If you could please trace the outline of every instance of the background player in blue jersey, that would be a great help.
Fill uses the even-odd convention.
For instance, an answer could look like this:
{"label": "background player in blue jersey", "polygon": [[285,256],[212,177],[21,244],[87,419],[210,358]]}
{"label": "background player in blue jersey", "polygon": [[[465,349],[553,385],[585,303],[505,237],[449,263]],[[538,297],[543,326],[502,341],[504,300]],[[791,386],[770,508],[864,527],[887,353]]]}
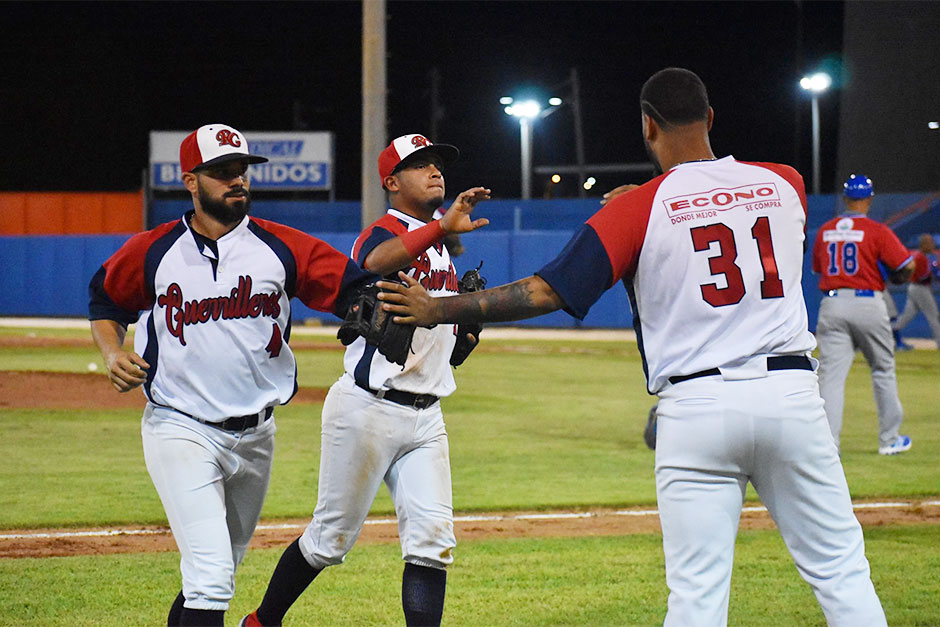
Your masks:
{"label": "background player in blue jersey", "polygon": [[[107,367],[111,383],[121,393],[142,385],[148,401],[141,424],[145,463],[162,502],[181,556],[182,589],[171,605],[167,625],[222,625],[234,588],[234,576],[256,526],[267,488],[273,455],[274,407],[288,402],[297,389],[295,360],[290,348],[290,299],[295,296],[312,308],[344,316],[353,297],[364,284],[375,279],[338,250],[299,231],[264,220],[250,218],[249,164],[267,160],[248,153],[248,141],[237,129],[221,124],[210,124],[188,135],[179,149],[183,180],[194,205],[181,219],[134,236],[102,265],[91,281],[89,313],[92,334]],[[137,322],[133,351],[122,348],[128,324]]]}

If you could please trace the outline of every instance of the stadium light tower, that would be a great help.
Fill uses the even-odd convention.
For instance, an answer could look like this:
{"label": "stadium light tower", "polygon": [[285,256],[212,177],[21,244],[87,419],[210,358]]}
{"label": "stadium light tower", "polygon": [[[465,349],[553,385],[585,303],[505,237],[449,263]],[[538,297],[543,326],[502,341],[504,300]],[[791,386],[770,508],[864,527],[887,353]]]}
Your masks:
{"label": "stadium light tower", "polygon": [[500,103],[506,105],[503,111],[507,114],[515,117],[519,120],[521,141],[521,170],[522,174],[521,193],[521,199],[529,199],[531,190],[532,160],[532,124],[542,111],[541,105],[536,100],[528,100],[517,102],[508,97],[502,97]]}
{"label": "stadium light tower", "polygon": [[818,99],[819,95],[827,90],[833,84],[830,76],[822,71],[809,76],[805,76],[800,81],[800,87],[811,93],[812,107],[812,127],[813,149],[813,194],[820,194],[820,128]]}

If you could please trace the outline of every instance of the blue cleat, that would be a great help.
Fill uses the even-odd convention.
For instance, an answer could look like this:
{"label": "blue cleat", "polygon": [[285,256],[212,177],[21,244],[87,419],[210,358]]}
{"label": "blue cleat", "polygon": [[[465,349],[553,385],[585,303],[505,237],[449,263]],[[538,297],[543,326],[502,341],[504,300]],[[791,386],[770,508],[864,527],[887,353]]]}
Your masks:
{"label": "blue cleat", "polygon": [[910,450],[912,446],[912,439],[906,435],[899,435],[895,441],[891,445],[880,447],[878,451],[880,455],[895,455]]}

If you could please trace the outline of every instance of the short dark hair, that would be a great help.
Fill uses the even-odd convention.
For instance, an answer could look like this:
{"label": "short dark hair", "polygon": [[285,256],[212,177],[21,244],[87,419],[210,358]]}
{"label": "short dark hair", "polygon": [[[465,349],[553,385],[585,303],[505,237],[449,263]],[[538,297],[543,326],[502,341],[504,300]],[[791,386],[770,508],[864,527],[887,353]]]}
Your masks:
{"label": "short dark hair", "polygon": [[660,126],[667,127],[707,120],[709,107],[708,95],[704,83],[693,71],[672,67],[661,70],[650,77],[642,87],[640,97],[641,110],[655,120]]}

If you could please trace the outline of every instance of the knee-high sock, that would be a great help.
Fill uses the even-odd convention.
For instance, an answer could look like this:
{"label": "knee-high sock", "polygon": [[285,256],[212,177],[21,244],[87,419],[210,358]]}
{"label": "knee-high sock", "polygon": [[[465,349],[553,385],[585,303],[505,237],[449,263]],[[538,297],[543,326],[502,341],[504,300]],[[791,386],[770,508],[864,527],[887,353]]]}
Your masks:
{"label": "knee-high sock", "polygon": [[186,627],[224,627],[224,610],[204,610],[188,608],[183,607],[181,614],[181,620],[179,624]]}
{"label": "knee-high sock", "polygon": [[286,613],[292,605],[321,571],[312,567],[303,556],[299,547],[299,537],[284,551],[272,576],[262,602],[257,611],[258,620],[264,625],[280,625]]}
{"label": "knee-high sock", "polygon": [[181,590],[174,601],[169,612],[167,622],[167,627],[176,627],[180,626],[181,614],[183,608],[183,604],[185,600],[182,590]]}
{"label": "knee-high sock", "polygon": [[407,562],[404,569],[402,584],[402,601],[406,622],[409,627],[416,626],[438,626],[441,622],[445,597],[446,583],[446,570],[415,565]]}

